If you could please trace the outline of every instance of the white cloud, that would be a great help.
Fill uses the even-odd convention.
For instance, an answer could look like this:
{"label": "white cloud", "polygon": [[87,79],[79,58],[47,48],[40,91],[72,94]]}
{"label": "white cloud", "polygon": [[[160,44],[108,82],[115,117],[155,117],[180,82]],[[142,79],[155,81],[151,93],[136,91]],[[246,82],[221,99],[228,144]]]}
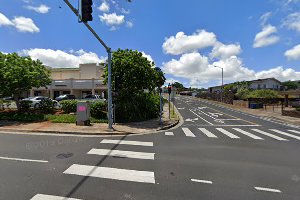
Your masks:
{"label": "white cloud", "polygon": [[130,14],[130,10],[127,10],[123,8],[121,8],[121,13],[126,14]]}
{"label": "white cloud", "polygon": [[126,21],[126,25],[128,28],[132,28],[133,26],[133,22],[131,21]]}
{"label": "white cloud", "polygon": [[286,51],[284,55],[290,60],[300,60],[300,44],[293,47],[293,48]]}
{"label": "white cloud", "polygon": [[98,57],[96,53],[91,52],[87,52],[81,49],[81,50],[76,51],[72,50],[68,52],[63,51],[59,50],[45,49],[40,49],[36,48],[34,49],[30,49],[21,51],[20,54],[23,55],[29,56],[33,59],[38,59],[42,61],[44,65],[46,65],[54,68],[79,67],[79,64],[88,63],[100,63],[105,62],[106,59],[103,57]]}
{"label": "white cloud", "polygon": [[33,6],[26,6],[27,9],[32,10],[39,13],[44,14],[48,13],[50,9],[50,7],[46,6],[48,5],[42,4],[41,5],[37,7]]}
{"label": "white cloud", "polygon": [[226,45],[219,42],[214,46],[210,55],[213,58],[221,58],[223,59],[228,58],[232,56],[235,56],[241,53],[241,48],[239,44],[232,44]]}
{"label": "white cloud", "polygon": [[289,15],[283,20],[283,24],[281,24],[291,30],[296,30],[294,31],[300,32],[300,12],[295,12],[297,13],[293,13]]}
{"label": "white cloud", "polygon": [[0,26],[9,26],[14,24],[4,15],[5,14],[0,13]]}
{"label": "white cloud", "polygon": [[153,58],[151,57],[152,56],[147,54],[143,51],[140,52],[143,54],[143,57],[147,58],[150,62],[154,62]]}
{"label": "white cloud", "polygon": [[106,1],[102,2],[102,3],[98,8],[100,11],[105,12],[109,12],[110,8],[108,3]]}
{"label": "white cloud", "polygon": [[165,53],[169,54],[178,55],[188,52],[190,52],[198,49],[202,49],[207,47],[214,46],[217,40],[216,41],[216,36],[214,33],[208,32],[204,30],[198,30],[197,32],[192,35],[187,35],[186,36],[184,32],[179,32],[175,35],[165,39],[165,41],[162,46]]}
{"label": "white cloud", "polygon": [[12,21],[14,25],[17,29],[18,31],[23,32],[29,32],[33,33],[36,32],[40,32],[39,28],[37,27],[31,18],[28,18],[20,16],[21,17],[15,17]]}
{"label": "white cloud", "polygon": [[293,69],[289,68],[285,69],[281,66],[266,70],[264,70],[257,73],[256,76],[257,79],[272,77],[273,77],[281,81],[295,80],[299,80],[300,78],[300,72],[297,72]]}
{"label": "white cloud", "polygon": [[273,34],[276,33],[277,33],[277,28],[271,25],[268,25],[264,26],[262,31],[256,34],[254,41],[253,47],[256,48],[258,48],[268,46],[274,44],[278,42],[280,38],[276,35]]}
{"label": "white cloud", "polygon": [[107,14],[105,13],[101,16],[99,16],[102,23],[103,21],[106,25],[111,26],[116,25],[120,25],[124,23],[125,22],[124,15],[118,15],[115,13]]}
{"label": "white cloud", "polygon": [[272,12],[268,12],[264,14],[260,17],[261,24],[262,26],[266,26],[265,25],[269,19],[272,15]]}

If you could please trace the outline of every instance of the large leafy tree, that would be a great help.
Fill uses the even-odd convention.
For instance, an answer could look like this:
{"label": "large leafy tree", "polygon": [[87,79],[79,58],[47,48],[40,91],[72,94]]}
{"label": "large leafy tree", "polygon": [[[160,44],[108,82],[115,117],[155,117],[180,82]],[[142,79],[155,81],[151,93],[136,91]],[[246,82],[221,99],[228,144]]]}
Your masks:
{"label": "large leafy tree", "polygon": [[30,90],[33,87],[45,87],[51,83],[50,74],[50,70],[43,65],[41,61],[37,60],[33,60],[29,57],[22,57],[15,53],[9,54],[4,54],[0,53],[0,96],[13,96],[19,109],[19,99],[22,93],[22,92]]}

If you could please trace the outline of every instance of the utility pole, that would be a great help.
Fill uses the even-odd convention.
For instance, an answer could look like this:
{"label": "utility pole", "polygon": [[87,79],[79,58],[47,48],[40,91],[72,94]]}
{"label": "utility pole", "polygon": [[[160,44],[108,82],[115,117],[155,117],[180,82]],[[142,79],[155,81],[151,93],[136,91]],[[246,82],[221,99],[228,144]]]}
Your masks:
{"label": "utility pole", "polygon": [[[84,24],[106,50],[108,54],[108,128],[112,130],[112,96],[111,79],[111,50],[97,34],[92,28],[86,21],[82,21]],[[74,8],[68,0],[63,0],[67,5],[73,12],[78,18],[79,14],[78,10]]]}

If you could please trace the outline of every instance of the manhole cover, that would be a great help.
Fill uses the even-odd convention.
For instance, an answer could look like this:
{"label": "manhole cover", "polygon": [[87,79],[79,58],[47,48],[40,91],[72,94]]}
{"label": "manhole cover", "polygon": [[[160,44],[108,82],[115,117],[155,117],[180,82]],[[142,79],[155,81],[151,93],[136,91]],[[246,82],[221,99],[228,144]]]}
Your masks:
{"label": "manhole cover", "polygon": [[71,157],[75,154],[71,153],[60,153],[62,154],[58,154],[56,157],[56,158],[61,159],[63,159]]}

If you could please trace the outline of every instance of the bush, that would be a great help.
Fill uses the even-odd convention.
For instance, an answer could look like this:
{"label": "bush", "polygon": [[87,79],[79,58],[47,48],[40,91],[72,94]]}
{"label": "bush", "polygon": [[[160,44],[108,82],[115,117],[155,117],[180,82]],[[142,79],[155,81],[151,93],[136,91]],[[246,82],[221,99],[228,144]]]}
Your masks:
{"label": "bush", "polygon": [[19,102],[19,107],[20,111],[28,111],[30,109],[32,101],[28,100],[23,100]]}
{"label": "bush", "polygon": [[296,110],[299,111],[300,111],[300,107],[297,107]]}
{"label": "bush", "polygon": [[107,106],[106,102],[98,101],[96,101],[91,103],[90,112],[91,116],[97,119],[107,119]]}
{"label": "bush", "polygon": [[277,91],[271,90],[254,90],[250,92],[247,96],[247,98],[278,98],[279,96]]}
{"label": "bush", "polygon": [[46,100],[42,100],[39,104],[40,104],[39,109],[40,110],[45,114],[49,114],[54,112],[54,103],[53,101],[49,99],[44,99]]}
{"label": "bush", "polygon": [[4,120],[21,121],[27,122],[40,121],[44,121],[44,115],[42,114],[30,113],[12,112],[1,112],[0,115],[0,120]]}
{"label": "bush", "polygon": [[64,100],[59,103],[62,105],[62,109],[64,112],[65,113],[76,113],[77,109],[77,102],[79,101],[75,100]]}
{"label": "bush", "polygon": [[119,122],[124,122],[141,121],[151,119],[158,117],[159,113],[160,103],[159,96],[151,94],[152,93],[142,93],[132,96],[128,96],[130,97],[120,99],[120,96],[116,104],[116,121]]}

